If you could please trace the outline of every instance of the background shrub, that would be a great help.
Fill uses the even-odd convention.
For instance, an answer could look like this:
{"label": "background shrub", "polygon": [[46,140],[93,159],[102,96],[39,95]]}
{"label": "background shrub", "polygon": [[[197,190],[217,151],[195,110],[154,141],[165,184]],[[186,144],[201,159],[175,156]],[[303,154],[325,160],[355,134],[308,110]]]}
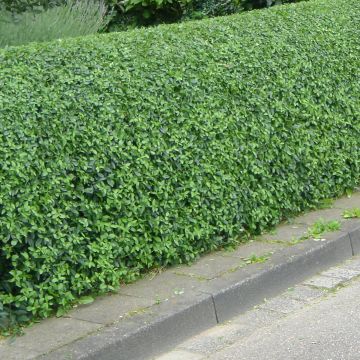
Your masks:
{"label": "background shrub", "polygon": [[237,239],[244,231],[254,234],[290,215],[355,186],[360,180],[360,3],[356,0],[320,0],[226,17],[114,34],[86,37],[0,50],[0,289],[0,319],[24,319],[22,311],[34,316],[46,316],[56,309],[66,307],[81,295],[113,289],[122,281],[131,281],[141,273],[154,267],[191,261],[201,253],[215,249]]}
{"label": "background shrub", "polygon": [[34,10],[41,11],[44,9],[58,5],[62,5],[67,1],[65,0],[0,0],[0,4],[2,4],[7,10],[12,12],[15,13],[20,13],[25,11]]}
{"label": "background shrub", "polygon": [[288,3],[295,3],[303,1],[309,1],[307,0],[241,0],[241,3],[243,7],[243,9],[248,10],[258,9],[277,5],[280,5]]}
{"label": "background shrub", "polygon": [[40,42],[63,38],[92,34],[97,32],[106,26],[108,20],[106,16],[107,9],[102,1],[94,0],[67,0],[66,4],[53,7],[37,12],[30,10],[15,14],[7,10],[0,10],[0,47],[25,44],[29,42]]}
{"label": "background shrub", "polygon": [[151,25],[161,23],[167,23],[190,19],[196,19],[234,14],[246,10],[256,9],[289,3],[299,2],[305,0],[142,0],[107,0],[115,9],[117,15],[114,17],[110,27],[116,30],[121,30],[127,27],[131,27],[135,24],[138,25]]}
{"label": "background shrub", "polygon": [[[105,2],[111,12],[111,20],[106,29],[108,31],[121,31],[140,26],[152,25],[162,23],[169,23],[184,20],[233,14],[245,10],[249,10],[287,3],[298,2],[307,0],[142,0],[105,0]],[[25,11],[41,12],[52,7],[64,4],[67,0],[2,0],[6,6],[7,10],[13,13],[19,13]]]}
{"label": "background shrub", "polygon": [[239,12],[243,10],[242,1],[240,0],[192,0],[184,10],[184,18],[193,18],[213,17],[217,16],[233,14]]}

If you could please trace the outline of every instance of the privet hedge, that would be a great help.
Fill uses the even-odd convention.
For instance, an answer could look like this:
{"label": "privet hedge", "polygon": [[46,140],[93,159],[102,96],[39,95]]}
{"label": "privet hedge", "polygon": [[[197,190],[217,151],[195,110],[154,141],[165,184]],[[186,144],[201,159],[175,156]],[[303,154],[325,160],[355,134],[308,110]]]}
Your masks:
{"label": "privet hedge", "polygon": [[360,3],[356,0],[320,0],[228,17],[116,34],[89,37],[9,49],[0,51],[0,184],[0,316],[2,324],[27,312],[37,316],[46,316],[54,310],[68,306],[80,295],[112,289],[123,281],[131,281],[141,272],[154,267],[191,261],[200,254],[226,244],[244,232],[256,233],[289,215],[315,204],[325,197],[335,196],[360,182]]}

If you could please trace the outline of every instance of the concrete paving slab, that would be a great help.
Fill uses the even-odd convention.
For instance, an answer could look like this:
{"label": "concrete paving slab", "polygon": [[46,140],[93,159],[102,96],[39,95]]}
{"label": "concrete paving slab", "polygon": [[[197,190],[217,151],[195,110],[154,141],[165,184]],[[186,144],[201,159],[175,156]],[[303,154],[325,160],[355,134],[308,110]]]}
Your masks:
{"label": "concrete paving slab", "polygon": [[335,267],[321,273],[322,276],[337,278],[346,280],[347,281],[348,281],[357,276],[358,276],[359,273],[357,271],[349,269],[346,269],[338,267],[337,268]]}
{"label": "concrete paving slab", "polygon": [[263,304],[258,307],[262,309],[279,312],[281,313],[288,314],[300,309],[305,306],[305,303],[296,299],[291,298],[282,296],[278,296],[267,301]]}
{"label": "concrete paving slab", "polygon": [[316,289],[306,286],[302,285],[298,285],[293,288],[288,290],[284,295],[284,296],[296,299],[305,302],[309,302],[321,297],[325,295],[327,293],[326,292],[320,289]]}
{"label": "concrete paving slab", "polygon": [[128,295],[142,298],[157,302],[176,297],[183,294],[197,289],[203,281],[195,277],[173,274],[174,268],[172,268],[167,271],[159,274],[151,279],[148,278],[142,279],[132,284],[125,285],[119,289],[119,294]]}
{"label": "concrete paving slab", "polygon": [[4,343],[0,345],[0,359],[5,360],[32,360],[41,355],[43,353],[40,351],[34,351],[18,346],[14,346],[8,343],[9,342],[4,342]]}
{"label": "concrete paving slab", "polygon": [[126,314],[145,309],[155,304],[155,300],[151,298],[142,298],[117,294],[113,294],[111,295],[104,296],[97,298],[94,303],[87,305],[80,305],[69,312],[66,316],[72,318],[103,324],[110,324],[123,318]]}
{"label": "concrete paving slab", "polygon": [[343,267],[343,268],[353,270],[351,271],[356,271],[360,276],[360,256],[357,256],[353,258],[352,257],[351,261],[347,261]]}
{"label": "concrete paving slab", "polygon": [[359,224],[359,219],[354,218],[346,219],[344,218],[340,221],[341,225],[341,231],[344,232],[353,232],[355,227],[356,228]]}
{"label": "concrete paving slab", "polygon": [[32,327],[25,329],[25,335],[18,337],[11,343],[11,347],[16,348],[22,348],[31,353],[45,353],[89,334],[93,333],[102,328],[102,325],[74,319],[66,318],[50,318],[32,326]]}
{"label": "concrete paving slab", "polygon": [[276,320],[280,318],[285,316],[286,314],[269,311],[266,309],[261,309],[256,306],[255,309],[249,311],[236,317],[231,319],[231,323],[240,325],[248,329],[248,334],[250,334],[253,330],[263,326],[266,326],[272,323]]}
{"label": "concrete paving slab", "polygon": [[[107,348],[113,346],[118,341],[126,341],[127,337],[130,337],[140,329],[142,329],[144,326],[132,318],[128,319],[124,319],[113,325],[102,328],[102,331],[96,332],[82,338],[74,340],[60,347],[54,348],[49,351],[43,353],[39,359],[50,360],[75,360],[94,359],[98,358],[98,360],[103,359],[110,360],[111,358],[107,357]],[[101,351],[105,351],[105,356],[100,355]]]}
{"label": "concrete paving slab", "polygon": [[249,257],[254,254],[257,256],[261,256],[268,253],[275,252],[279,251],[284,248],[284,245],[276,243],[270,243],[263,241],[259,238],[260,239],[250,241],[249,243],[243,244],[235,249],[229,251],[223,252],[223,256],[232,257],[243,259]]}
{"label": "concrete paving slab", "polygon": [[341,197],[341,198],[334,201],[333,206],[334,207],[342,209],[349,209],[357,207],[360,207],[360,191],[355,191],[351,196],[347,196]]}
{"label": "concrete paving slab", "polygon": [[323,276],[319,275],[305,281],[304,284],[307,285],[316,287],[320,288],[324,288],[330,290],[334,289],[340,285],[341,284],[345,282],[345,280],[340,278],[335,278]]}
{"label": "concrete paving slab", "polygon": [[313,225],[313,224],[321,219],[323,219],[327,221],[331,221],[336,220],[341,222],[345,220],[342,215],[343,211],[342,209],[335,208],[331,208],[329,209],[323,209],[319,210],[311,211],[300,216],[296,217],[295,222],[301,224],[305,224],[309,226]]}
{"label": "concrete paving slab", "polygon": [[273,233],[268,233],[261,236],[259,240],[268,241],[278,241],[286,243],[291,243],[291,242],[300,238],[306,234],[308,229],[308,225],[304,224],[294,223],[289,224],[283,224],[277,227]]}
{"label": "concrete paving slab", "polygon": [[174,274],[181,275],[189,276],[195,278],[203,280],[210,280],[220,276],[230,270],[241,265],[242,263],[241,259],[234,257],[228,256],[224,256],[217,254],[211,254],[203,257],[193,265],[189,266],[184,265],[175,267],[172,271]]}

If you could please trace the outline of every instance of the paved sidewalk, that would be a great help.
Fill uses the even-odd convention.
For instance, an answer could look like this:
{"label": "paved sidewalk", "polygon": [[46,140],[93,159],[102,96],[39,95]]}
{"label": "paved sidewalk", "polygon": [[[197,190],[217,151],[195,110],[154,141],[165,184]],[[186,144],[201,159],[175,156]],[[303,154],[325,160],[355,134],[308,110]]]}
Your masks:
{"label": "paved sidewalk", "polygon": [[[97,298],[92,304],[77,306],[62,318],[50,318],[25,329],[25,335],[11,340],[0,340],[0,359],[13,360],[30,360],[34,359],[53,360],[83,359],[90,360],[110,359],[143,360],[150,356],[155,355],[165,348],[170,349],[176,344],[184,340],[234,316],[234,312],[243,312],[266,297],[272,297],[289,286],[304,280],[308,276],[337,262],[360,253],[360,219],[344,218],[344,211],[360,206],[360,191],[349,197],[344,197],[335,201],[331,208],[309,212],[282,224],[274,230],[238,247],[232,251],[220,251],[206,255],[190,266],[183,265],[149,274],[133,284],[120,287],[116,293]],[[309,228],[321,219],[340,222],[340,230],[323,233],[315,237],[309,234]],[[320,279],[324,287],[333,285],[337,280]],[[299,300],[293,299],[292,306],[299,306]],[[240,331],[234,328],[234,336]],[[283,311],[290,311],[284,306]]]}
{"label": "paved sidewalk", "polygon": [[356,257],[340,266],[332,268],[290,289],[281,295],[269,300],[254,309],[227,322],[204,332],[179,345],[175,350],[157,358],[157,360],[237,360],[241,359],[254,360],[360,360],[360,257]]}

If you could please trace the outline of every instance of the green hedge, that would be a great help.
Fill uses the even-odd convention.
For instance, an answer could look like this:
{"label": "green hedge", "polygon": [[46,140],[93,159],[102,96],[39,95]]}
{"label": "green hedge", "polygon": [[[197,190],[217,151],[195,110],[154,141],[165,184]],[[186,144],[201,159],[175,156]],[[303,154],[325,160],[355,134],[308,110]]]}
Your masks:
{"label": "green hedge", "polygon": [[25,311],[37,316],[46,316],[58,308],[66,307],[81,295],[113,289],[122,281],[131,281],[141,272],[154,267],[191,261],[201,253],[217,248],[233,240],[244,232],[257,233],[287,216],[317,203],[323,198],[337,195],[360,182],[360,2],[356,0],[320,0],[227,17],[115,34],[95,36],[0,50],[0,245],[0,316],[3,326],[18,311],[20,319]]}

